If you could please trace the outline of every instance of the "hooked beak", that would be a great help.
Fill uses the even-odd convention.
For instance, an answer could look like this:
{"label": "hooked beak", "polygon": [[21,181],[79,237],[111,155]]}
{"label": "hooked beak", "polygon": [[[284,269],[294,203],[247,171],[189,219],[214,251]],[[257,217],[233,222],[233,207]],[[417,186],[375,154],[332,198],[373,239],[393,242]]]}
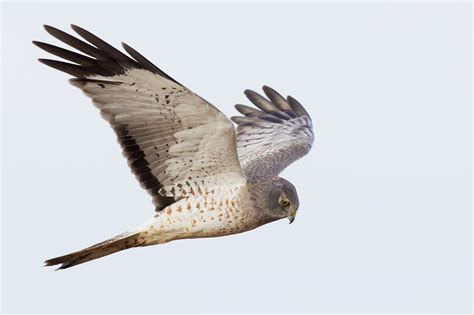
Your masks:
{"label": "hooked beak", "polygon": [[288,212],[287,216],[289,220],[290,225],[295,219],[297,209],[293,207],[290,207],[289,211]]}

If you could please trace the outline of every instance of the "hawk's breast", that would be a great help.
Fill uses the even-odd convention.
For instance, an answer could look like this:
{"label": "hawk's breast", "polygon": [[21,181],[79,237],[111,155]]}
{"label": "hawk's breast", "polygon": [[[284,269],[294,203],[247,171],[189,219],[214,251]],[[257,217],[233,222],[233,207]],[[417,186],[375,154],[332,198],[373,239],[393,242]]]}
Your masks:
{"label": "hawk's breast", "polygon": [[196,193],[188,196],[165,208],[156,215],[155,232],[158,238],[168,241],[175,239],[223,236],[243,232],[255,227],[256,218],[252,215],[252,207],[246,186],[242,186],[231,189],[215,189],[201,193]]}

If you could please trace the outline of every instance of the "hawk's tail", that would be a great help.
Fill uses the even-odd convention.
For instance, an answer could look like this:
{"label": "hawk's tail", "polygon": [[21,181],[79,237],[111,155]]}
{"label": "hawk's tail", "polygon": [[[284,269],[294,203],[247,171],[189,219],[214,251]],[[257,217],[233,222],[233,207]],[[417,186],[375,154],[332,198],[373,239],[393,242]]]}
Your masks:
{"label": "hawk's tail", "polygon": [[64,269],[96,259],[133,247],[144,246],[146,245],[146,240],[139,230],[131,233],[124,233],[112,238],[79,251],[62,256],[46,260],[44,266],[51,266],[61,264],[61,266],[57,269]]}

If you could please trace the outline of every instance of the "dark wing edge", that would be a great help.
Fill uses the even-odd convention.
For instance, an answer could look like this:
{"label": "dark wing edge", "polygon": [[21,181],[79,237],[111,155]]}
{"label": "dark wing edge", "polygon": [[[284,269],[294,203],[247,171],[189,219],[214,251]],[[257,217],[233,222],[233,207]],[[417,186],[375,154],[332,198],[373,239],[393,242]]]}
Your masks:
{"label": "dark wing edge", "polygon": [[[237,124],[237,143],[242,166],[247,176],[275,176],[291,163],[305,155],[310,151],[314,140],[314,136],[311,117],[304,107],[294,98],[290,96],[285,98],[273,89],[267,86],[262,86],[265,97],[251,90],[243,91],[247,97],[256,107],[238,104],[234,107],[244,116],[234,116],[230,119]],[[269,166],[265,159],[274,157],[280,155],[276,160],[280,160],[280,165]],[[284,137],[287,142],[295,141],[291,143],[282,143],[273,137]],[[282,163],[283,155],[288,159]]]}
{"label": "dark wing edge", "polygon": [[[71,25],[72,29],[83,38],[86,42],[51,26],[44,25],[45,30],[52,36],[83,53],[78,53],[43,42],[33,41],[36,46],[54,55],[72,63],[48,59],[39,59],[40,62],[58,70],[72,75],[74,78],[70,80],[71,84],[79,88],[83,87],[88,83],[95,82],[99,86],[103,87],[123,83],[110,80],[101,80],[93,79],[94,76],[109,77],[126,73],[127,69],[144,69],[182,86],[182,85],[168,75],[128,45],[122,43],[124,48],[134,59],[126,55],[91,33],[75,25]],[[112,126],[117,134],[118,140],[133,172],[143,188],[149,192],[158,211],[175,202],[175,198],[162,196],[159,192],[160,183],[148,165],[143,152],[129,133],[128,129],[118,125]]]}
{"label": "dark wing edge", "polygon": [[[234,107],[245,117],[239,116],[235,116],[231,118],[235,123],[240,124],[240,122],[248,121],[249,122],[260,120],[268,120],[276,123],[295,118],[306,116],[311,120],[310,116],[303,106],[294,98],[289,95],[286,99],[273,89],[267,86],[263,86],[262,89],[268,98],[267,99],[256,92],[247,89],[243,92],[247,97],[257,108],[255,108],[245,105],[238,104]],[[251,118],[242,120],[241,118]]]}
{"label": "dark wing edge", "polygon": [[71,25],[71,28],[87,42],[86,42],[58,29],[48,25],[44,25],[45,30],[51,35],[62,42],[83,53],[81,54],[50,44],[38,41],[32,41],[36,46],[56,56],[71,62],[66,62],[48,59],[39,59],[40,62],[58,70],[69,74],[77,78],[81,78],[85,79],[91,76],[98,75],[107,77],[125,73],[127,69],[144,69],[161,76],[180,85],[179,83],[156,66],[127,44],[122,43],[123,48],[129,53],[131,57],[126,55],[90,32],[76,25]]}

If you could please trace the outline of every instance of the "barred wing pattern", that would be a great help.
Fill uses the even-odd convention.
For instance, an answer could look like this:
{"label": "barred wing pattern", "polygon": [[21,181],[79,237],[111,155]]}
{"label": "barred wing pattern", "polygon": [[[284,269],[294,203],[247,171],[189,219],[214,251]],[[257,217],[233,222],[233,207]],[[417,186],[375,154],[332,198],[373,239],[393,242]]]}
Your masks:
{"label": "barred wing pattern", "polygon": [[246,90],[245,93],[248,98],[258,109],[244,105],[235,105],[236,109],[245,116],[232,117],[233,121],[238,124],[237,131],[237,145],[240,162],[247,178],[254,178],[276,176],[289,165],[309,152],[312,146],[314,139],[312,127],[312,121],[308,113],[300,103],[289,95],[286,99],[270,87],[264,86],[263,90],[268,99],[251,90]]}
{"label": "barred wing pattern", "polygon": [[73,30],[85,39],[88,43],[50,26],[45,26],[46,31],[61,41],[82,52],[84,55],[42,42],[33,42],[46,51],[73,63],[44,59],[39,59],[42,63],[74,76],[70,81],[75,86],[81,89],[92,99],[94,104],[115,131],[130,166],[140,183],[152,196],[157,212],[188,194],[202,193],[214,187],[243,185],[246,179],[240,165],[237,154],[235,130],[231,121],[216,108],[180,84],[127,45],[123,44],[124,49],[130,54],[131,58],[82,28],[72,25]]}

